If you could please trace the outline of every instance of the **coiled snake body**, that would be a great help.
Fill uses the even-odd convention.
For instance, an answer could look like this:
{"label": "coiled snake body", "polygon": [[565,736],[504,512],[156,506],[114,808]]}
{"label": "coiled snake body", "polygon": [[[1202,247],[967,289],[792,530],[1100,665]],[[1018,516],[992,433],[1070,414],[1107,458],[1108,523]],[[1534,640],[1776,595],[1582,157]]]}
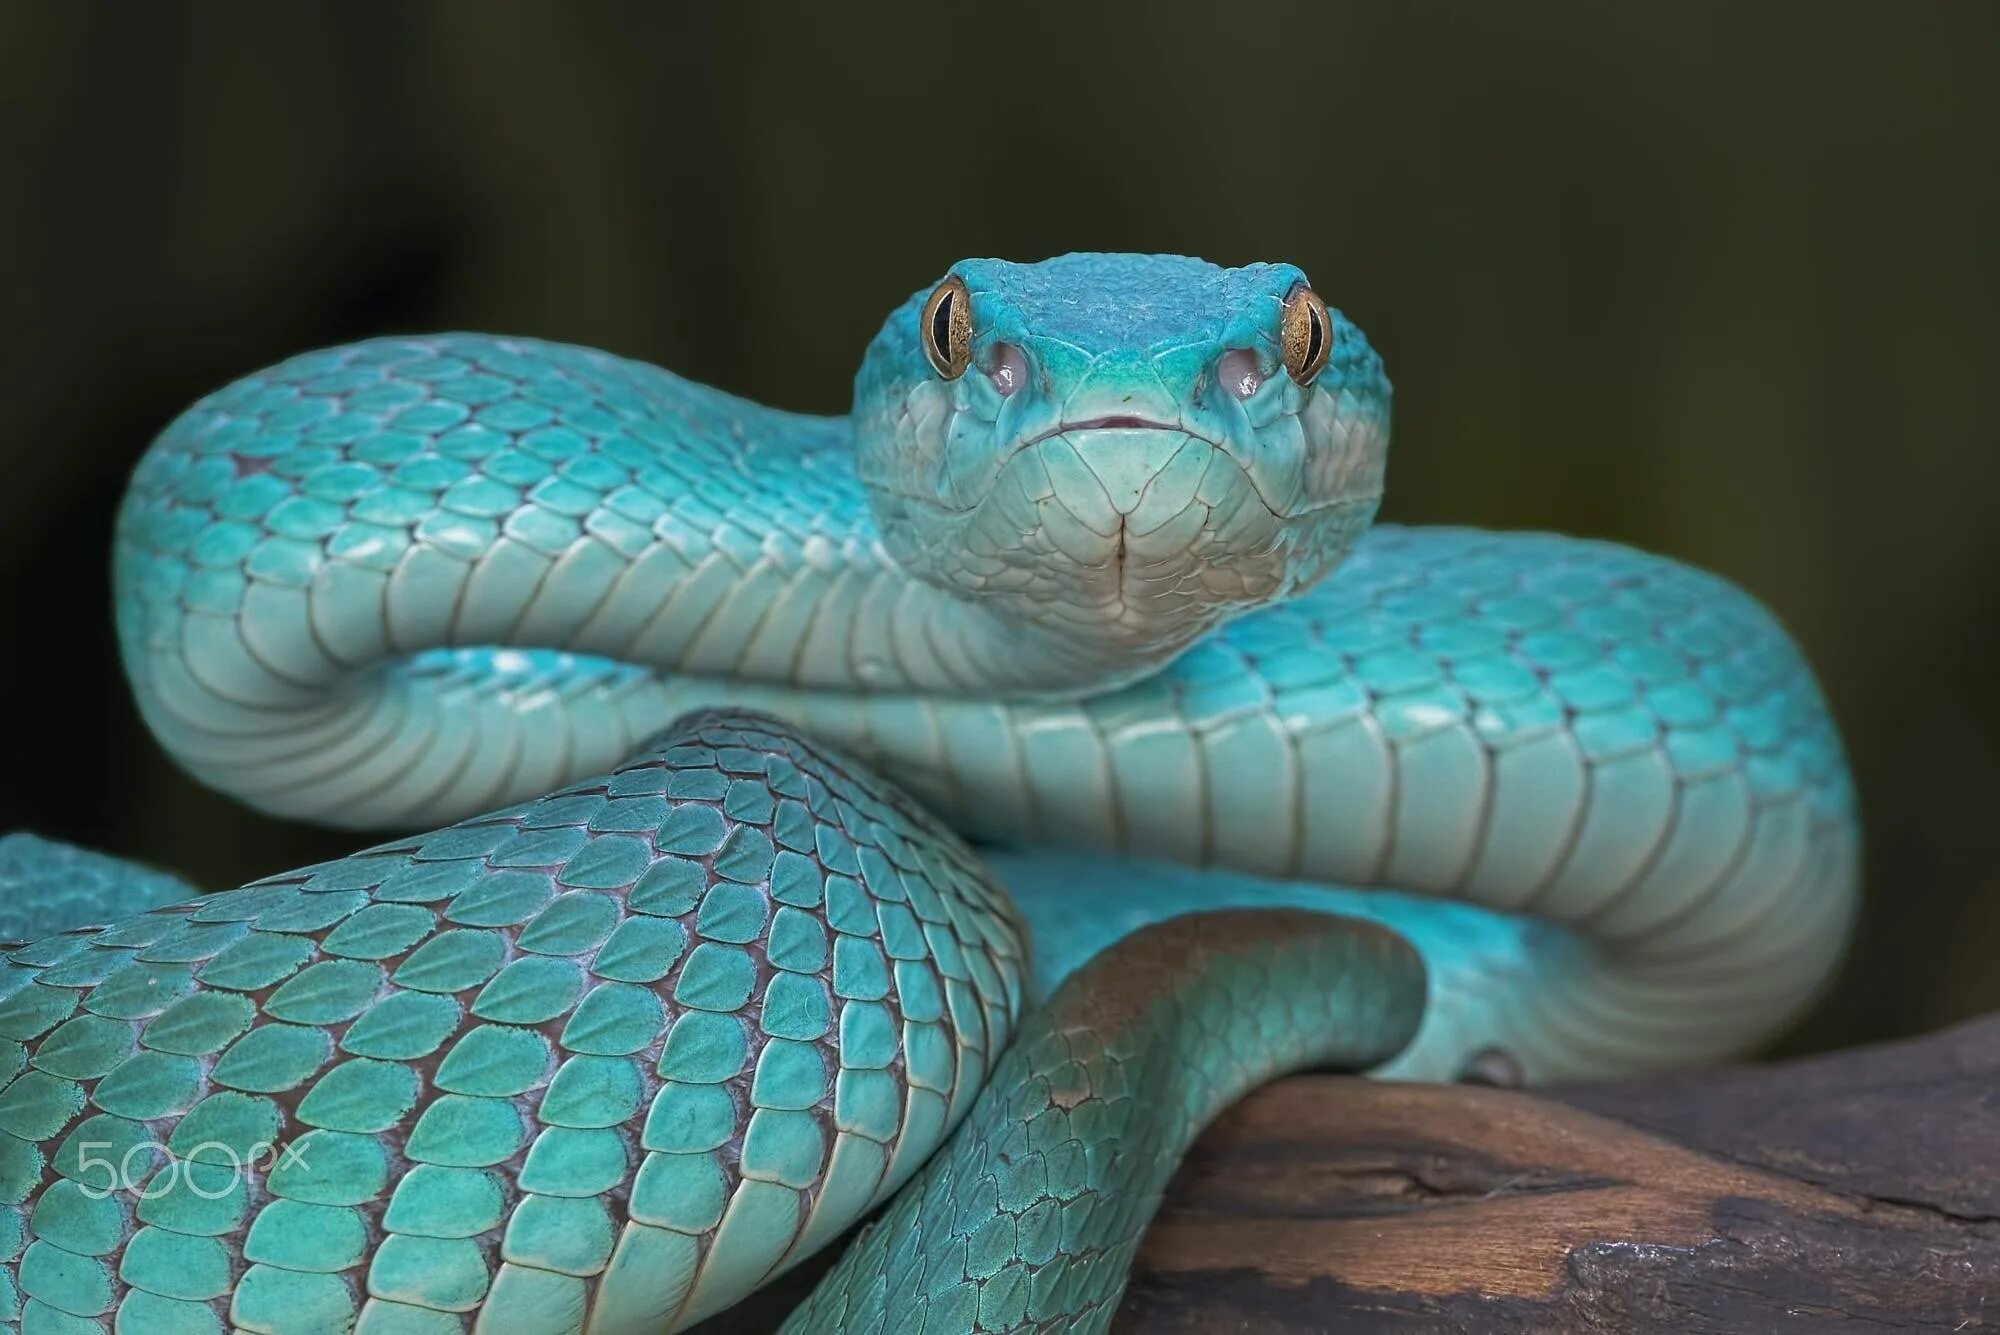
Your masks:
{"label": "coiled snake body", "polygon": [[0,991],[0,1314],[24,1330],[672,1330],[720,1310],[894,1197],[793,1319],[804,1330],[1102,1328],[1132,1252],[1186,1141],[1249,1085],[1303,1063],[1443,1080],[1495,1061],[1531,1080],[1604,1076],[1732,1053],[1782,1025],[1826,979],[1852,917],[1857,838],[1839,744],[1805,664],[1763,611],[1720,580],[1615,546],[1537,535],[1367,529],[1382,487],[1389,393],[1374,352],[1289,266],[1084,254],[1027,266],[971,260],[894,313],[863,361],[850,419],[782,414],[594,350],[476,335],[379,340],[299,357],[207,397],[167,429],[139,466],[116,535],[118,639],[145,720],[191,774],[273,813],[356,827],[436,830],[217,895],[21,837],[0,845],[0,935],[15,936]]}

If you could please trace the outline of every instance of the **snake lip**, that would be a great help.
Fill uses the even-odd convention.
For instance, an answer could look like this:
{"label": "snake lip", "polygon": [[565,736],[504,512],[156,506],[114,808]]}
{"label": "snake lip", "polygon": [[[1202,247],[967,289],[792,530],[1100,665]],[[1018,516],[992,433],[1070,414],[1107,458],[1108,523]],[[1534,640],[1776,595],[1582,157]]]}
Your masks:
{"label": "snake lip", "polygon": [[1167,423],[1132,415],[1107,415],[1063,423],[1059,431],[1078,431],[1104,429],[1129,429],[1184,430],[1177,424]]}
{"label": "snake lip", "polygon": [[1107,415],[1063,422],[1021,443],[1017,448],[1026,448],[1050,439],[1075,432],[1111,429],[1136,429],[1166,431],[1194,434],[1181,425],[1132,415]]}

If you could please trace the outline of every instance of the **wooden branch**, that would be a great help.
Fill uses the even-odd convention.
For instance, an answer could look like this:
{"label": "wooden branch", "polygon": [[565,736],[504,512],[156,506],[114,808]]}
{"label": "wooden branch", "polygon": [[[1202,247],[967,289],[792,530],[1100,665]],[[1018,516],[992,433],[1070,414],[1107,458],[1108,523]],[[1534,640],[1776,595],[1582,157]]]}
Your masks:
{"label": "wooden branch", "polygon": [[[1800,1328],[1968,1330],[2000,1323],[2000,1016],[1917,1041],[1802,1060],[1532,1095],[1484,1088],[1402,1085],[1326,1076],[1293,1077],[1255,1094],[1213,1126],[1189,1155],[1144,1243],[1116,1329],[1176,1332],[1433,1330],[1766,1331]],[[714,1330],[769,1330],[816,1276],[819,1265],[715,1323]]]}

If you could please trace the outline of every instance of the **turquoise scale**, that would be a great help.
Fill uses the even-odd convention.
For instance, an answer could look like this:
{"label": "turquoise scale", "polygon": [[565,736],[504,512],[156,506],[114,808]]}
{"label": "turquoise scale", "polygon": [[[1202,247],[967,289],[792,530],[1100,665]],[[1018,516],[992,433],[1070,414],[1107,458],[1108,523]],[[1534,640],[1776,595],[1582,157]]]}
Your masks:
{"label": "turquoise scale", "polygon": [[[222,894],[192,897],[103,928],[73,928],[6,955],[0,1032],[14,1057],[0,1091],[0,1180],[5,1190],[0,1316],[24,1330],[571,1331],[655,1329],[699,1320],[795,1262],[888,1194],[929,1155],[977,1090],[1020,1005],[1026,946],[1004,897],[951,834],[850,763],[752,719],[708,716],[619,769],[499,813]],[[53,845],[13,843],[0,869],[29,889],[99,865]],[[928,949],[926,931],[953,946],[949,963]]]}

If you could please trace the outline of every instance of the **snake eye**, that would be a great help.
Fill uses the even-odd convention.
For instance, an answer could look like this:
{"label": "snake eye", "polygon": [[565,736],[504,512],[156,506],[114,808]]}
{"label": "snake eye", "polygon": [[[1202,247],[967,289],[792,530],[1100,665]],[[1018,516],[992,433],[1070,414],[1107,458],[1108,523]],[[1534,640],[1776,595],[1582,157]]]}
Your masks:
{"label": "snake eye", "polygon": [[1297,283],[1287,297],[1281,321],[1281,341],[1285,367],[1292,380],[1301,386],[1309,386],[1324,367],[1330,351],[1330,322],[1326,306],[1320,297],[1303,283]]}
{"label": "snake eye", "polygon": [[927,299],[922,311],[920,333],[927,359],[942,378],[953,381],[963,374],[970,362],[971,321],[969,295],[962,281],[955,276],[946,279]]}

